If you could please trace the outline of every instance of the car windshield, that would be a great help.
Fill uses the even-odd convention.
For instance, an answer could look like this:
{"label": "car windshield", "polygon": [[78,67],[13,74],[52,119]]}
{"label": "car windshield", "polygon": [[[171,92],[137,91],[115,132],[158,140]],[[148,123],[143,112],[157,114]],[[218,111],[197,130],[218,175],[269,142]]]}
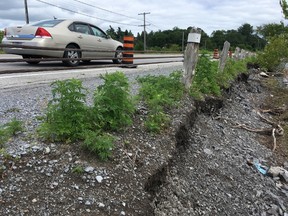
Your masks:
{"label": "car windshield", "polygon": [[56,19],[54,20],[48,20],[42,21],[32,24],[32,26],[43,27],[53,27],[62,22],[63,21],[65,20],[60,20]]}

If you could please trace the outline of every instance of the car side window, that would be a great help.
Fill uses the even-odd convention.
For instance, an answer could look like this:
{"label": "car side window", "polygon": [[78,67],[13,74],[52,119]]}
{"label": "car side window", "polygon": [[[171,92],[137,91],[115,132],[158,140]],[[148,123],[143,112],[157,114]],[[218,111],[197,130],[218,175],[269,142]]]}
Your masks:
{"label": "car side window", "polygon": [[85,34],[91,34],[89,27],[89,25],[81,23],[74,23],[74,31]]}
{"label": "car side window", "polygon": [[107,35],[100,29],[94,26],[90,26],[95,36],[102,37],[103,38],[107,38]]}

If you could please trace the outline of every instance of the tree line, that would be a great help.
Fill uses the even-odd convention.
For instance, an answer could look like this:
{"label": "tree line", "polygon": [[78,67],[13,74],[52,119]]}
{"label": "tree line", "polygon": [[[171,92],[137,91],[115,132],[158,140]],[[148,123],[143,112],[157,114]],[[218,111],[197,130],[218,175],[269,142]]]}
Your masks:
{"label": "tree line", "polygon": [[[210,37],[206,32],[202,30],[201,37],[201,41],[200,48],[203,49],[213,51],[211,50],[217,49],[221,50],[225,41],[229,41],[231,44],[231,49],[238,47],[242,49],[253,51],[259,51],[263,50],[269,38],[276,35],[280,33],[288,33],[286,26],[282,22],[278,24],[275,23],[263,25],[255,28],[250,24],[246,23],[242,25],[236,30],[217,30],[212,32]],[[185,29],[181,29],[175,26],[172,30],[156,31],[147,32],[146,43],[148,50],[165,51],[183,51],[183,48],[185,48],[188,35],[192,27]],[[123,31],[119,27],[116,31],[111,25],[107,32],[111,37],[122,42],[125,35],[133,35],[132,32],[127,30]],[[144,32],[136,34],[137,36],[134,35],[135,39],[135,50],[143,50],[144,46]]]}

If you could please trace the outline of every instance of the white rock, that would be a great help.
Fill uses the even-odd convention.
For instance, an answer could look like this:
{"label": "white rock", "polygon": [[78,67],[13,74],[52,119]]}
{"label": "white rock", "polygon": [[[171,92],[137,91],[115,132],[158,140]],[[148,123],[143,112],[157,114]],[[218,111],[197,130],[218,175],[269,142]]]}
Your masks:
{"label": "white rock", "polygon": [[272,175],[274,177],[278,177],[281,173],[286,172],[284,171],[286,170],[281,167],[270,167],[268,171],[268,174]]}
{"label": "white rock", "polygon": [[269,75],[264,72],[261,72],[259,75],[263,77],[269,77]]}
{"label": "white rock", "polygon": [[99,203],[98,206],[100,208],[104,208],[105,206],[105,204],[103,203]]}
{"label": "white rock", "polygon": [[212,150],[211,150],[207,148],[205,148],[204,151],[207,155],[212,155],[213,154]]}
{"label": "white rock", "polygon": [[85,205],[89,205],[90,206],[91,205],[91,201],[87,200],[85,203]]}
{"label": "white rock", "polygon": [[45,148],[45,153],[48,154],[51,152],[51,149],[48,147]]}
{"label": "white rock", "polygon": [[103,179],[103,177],[101,176],[96,176],[96,179],[98,183],[101,183]]}
{"label": "white rock", "polygon": [[94,168],[90,166],[85,168],[85,172],[90,173],[92,173],[94,170]]}

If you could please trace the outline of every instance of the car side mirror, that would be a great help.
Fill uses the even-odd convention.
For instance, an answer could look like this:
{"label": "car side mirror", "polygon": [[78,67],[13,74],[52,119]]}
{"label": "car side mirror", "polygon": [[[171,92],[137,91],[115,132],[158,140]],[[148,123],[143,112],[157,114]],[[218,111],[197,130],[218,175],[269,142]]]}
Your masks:
{"label": "car side mirror", "polygon": [[111,36],[109,35],[107,35],[107,39],[111,39]]}

